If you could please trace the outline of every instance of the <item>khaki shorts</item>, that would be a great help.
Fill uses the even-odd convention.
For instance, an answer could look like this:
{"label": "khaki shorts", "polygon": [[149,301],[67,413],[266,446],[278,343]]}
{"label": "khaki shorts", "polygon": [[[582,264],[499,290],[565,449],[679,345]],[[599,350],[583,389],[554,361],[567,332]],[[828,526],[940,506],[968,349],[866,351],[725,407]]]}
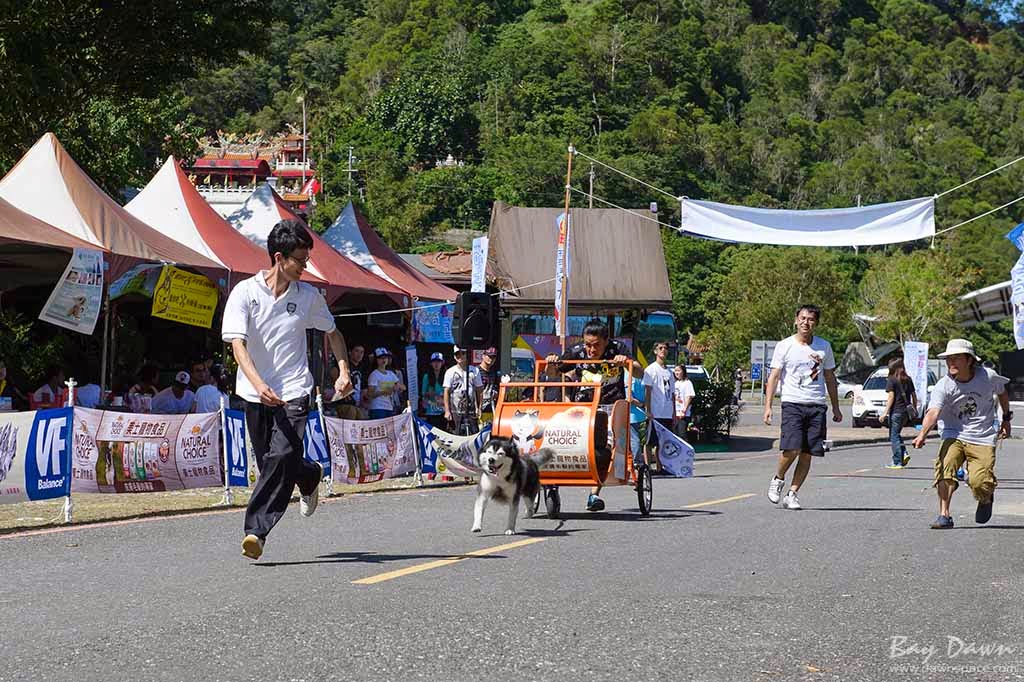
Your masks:
{"label": "khaki shorts", "polygon": [[935,464],[934,485],[943,480],[952,484],[954,490],[959,486],[956,476],[957,469],[967,462],[967,482],[977,500],[981,502],[989,502],[998,483],[994,474],[995,456],[995,446],[974,444],[954,439],[944,439],[941,444]]}

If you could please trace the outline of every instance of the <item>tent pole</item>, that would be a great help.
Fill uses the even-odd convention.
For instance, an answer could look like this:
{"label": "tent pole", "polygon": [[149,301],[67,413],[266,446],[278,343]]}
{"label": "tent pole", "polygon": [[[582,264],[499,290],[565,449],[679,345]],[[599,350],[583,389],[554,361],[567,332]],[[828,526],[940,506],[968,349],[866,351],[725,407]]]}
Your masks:
{"label": "tent pole", "polygon": [[108,339],[110,314],[111,306],[110,299],[108,290],[105,302],[105,309],[101,361],[100,377],[101,391],[101,399],[105,397],[107,385]]}

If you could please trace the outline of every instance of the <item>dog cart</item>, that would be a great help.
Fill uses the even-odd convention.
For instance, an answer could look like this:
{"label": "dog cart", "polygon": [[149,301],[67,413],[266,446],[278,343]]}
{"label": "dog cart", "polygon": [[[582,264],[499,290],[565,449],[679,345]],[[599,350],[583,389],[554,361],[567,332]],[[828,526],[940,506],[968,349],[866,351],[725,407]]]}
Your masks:
{"label": "dog cart", "polygon": [[[547,361],[537,360],[533,382],[508,382],[501,384],[491,434],[513,439],[524,456],[545,447],[555,451],[555,457],[540,470],[541,493],[530,503],[534,513],[538,510],[542,494],[548,518],[558,518],[561,504],[559,490],[560,486],[632,485],[636,490],[640,513],[645,516],[650,514],[653,496],[651,471],[645,463],[634,464],[630,433],[630,405],[632,393],[627,366],[626,400],[619,400],[610,406],[599,406],[601,386],[596,382],[552,382],[539,380]],[[594,388],[591,400],[576,402],[566,400],[569,390],[588,386]],[[560,360],[557,364],[615,365],[609,361],[580,360]],[[545,394],[558,393],[560,400],[545,400]]]}

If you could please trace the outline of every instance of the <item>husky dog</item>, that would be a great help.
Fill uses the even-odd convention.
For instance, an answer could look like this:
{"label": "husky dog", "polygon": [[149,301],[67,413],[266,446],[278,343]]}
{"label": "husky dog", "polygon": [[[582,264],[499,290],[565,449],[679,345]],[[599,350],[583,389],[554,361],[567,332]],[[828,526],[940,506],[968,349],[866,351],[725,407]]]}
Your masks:
{"label": "husky dog", "polygon": [[521,456],[514,440],[500,437],[492,437],[478,454],[478,464],[482,470],[477,489],[472,532],[481,532],[484,509],[491,499],[509,505],[505,535],[516,534],[516,522],[521,497],[527,500],[527,516],[532,515],[532,503],[540,488],[539,469],[550,461],[555,453],[549,448],[543,448],[526,457]]}

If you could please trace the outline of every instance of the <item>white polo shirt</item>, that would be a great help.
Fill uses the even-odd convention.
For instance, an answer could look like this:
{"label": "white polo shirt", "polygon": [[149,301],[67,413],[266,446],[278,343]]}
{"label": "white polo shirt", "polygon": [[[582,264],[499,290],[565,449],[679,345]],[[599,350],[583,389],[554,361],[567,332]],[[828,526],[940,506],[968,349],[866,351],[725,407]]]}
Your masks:
{"label": "white polo shirt", "polygon": [[[228,297],[223,317],[222,338],[226,343],[236,339],[244,339],[255,368],[260,377],[282,400],[287,401],[309,395],[314,387],[314,380],[308,366],[306,330],[313,328],[327,333],[335,330],[335,322],[322,295],[311,284],[293,281],[283,295],[276,299],[266,283],[264,271],[255,276],[238,283]],[[240,368],[236,378],[236,394],[248,402],[260,402],[259,394]]]}

